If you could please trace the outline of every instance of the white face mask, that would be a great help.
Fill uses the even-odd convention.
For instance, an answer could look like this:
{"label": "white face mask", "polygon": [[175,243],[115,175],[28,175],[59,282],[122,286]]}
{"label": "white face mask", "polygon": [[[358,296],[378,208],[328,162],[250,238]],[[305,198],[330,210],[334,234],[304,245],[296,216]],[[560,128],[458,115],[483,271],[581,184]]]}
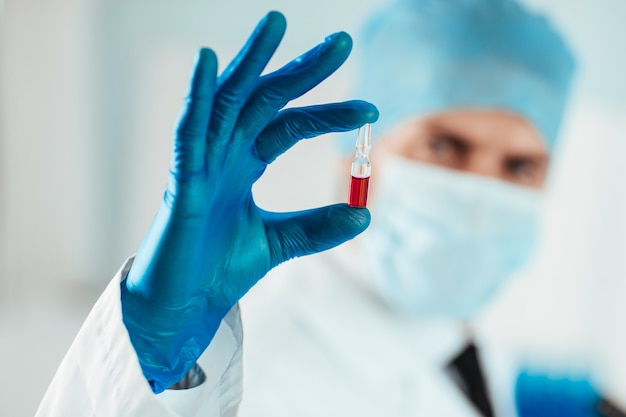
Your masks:
{"label": "white face mask", "polygon": [[377,183],[371,223],[364,242],[366,253],[372,269],[374,285],[382,297],[395,309],[416,314],[434,314],[460,318],[469,318],[488,301],[501,284],[528,260],[536,238],[540,196],[538,192],[498,180],[417,163],[403,158],[389,156]]}

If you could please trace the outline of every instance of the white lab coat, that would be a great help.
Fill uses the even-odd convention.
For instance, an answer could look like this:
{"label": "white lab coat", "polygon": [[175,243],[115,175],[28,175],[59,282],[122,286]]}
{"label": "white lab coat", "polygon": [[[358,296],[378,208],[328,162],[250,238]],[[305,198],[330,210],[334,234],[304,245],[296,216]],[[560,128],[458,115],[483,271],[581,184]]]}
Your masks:
{"label": "white lab coat", "polygon": [[[459,323],[445,320],[426,320],[400,315],[387,308],[364,278],[368,272],[366,264],[355,249],[354,241],[331,251],[292,261],[276,269],[245,297],[241,303],[244,332],[244,395],[240,410],[240,417],[380,417],[384,416],[421,417],[478,417],[479,413],[444,370],[448,362],[464,347],[467,340],[463,328]],[[496,417],[515,417],[514,393],[515,365],[477,340]]]}
{"label": "white lab coat", "polygon": [[235,416],[241,397],[241,348],[242,338],[238,307],[233,308],[223,321],[212,343],[198,362],[207,376],[205,383],[196,388],[178,391],[166,391],[162,394],[154,395],[142,373],[135,353],[122,320],[119,284],[125,277],[132,263],[130,259],[116,275],[93,308],[63,360],[38,409],[35,417],[198,417],[202,416],[221,417]]}
{"label": "white lab coat", "polygon": [[[245,417],[345,417],[412,416],[479,417],[478,413],[443,370],[446,364],[466,342],[463,332],[455,323],[432,320],[426,321],[398,315],[385,307],[363,279],[367,271],[348,245],[332,251],[292,261],[271,272],[243,301],[245,326],[244,397],[237,415],[237,410],[242,397],[242,330],[237,306],[228,314],[211,344],[198,362],[208,376],[206,382],[197,388],[154,395],[143,376],[122,320],[119,287],[131,265],[128,261],[107,288],[92,310],[59,368],[35,417],[76,417],[95,416],[118,417],[228,417],[238,415]],[[515,416],[513,397],[513,368],[497,364],[492,354],[483,355],[489,387],[497,417]]]}

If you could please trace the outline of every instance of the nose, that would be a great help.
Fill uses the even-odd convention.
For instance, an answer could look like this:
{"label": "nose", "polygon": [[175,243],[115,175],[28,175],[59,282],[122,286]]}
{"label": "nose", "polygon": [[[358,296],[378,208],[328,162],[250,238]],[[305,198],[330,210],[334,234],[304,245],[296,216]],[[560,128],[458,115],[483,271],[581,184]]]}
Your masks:
{"label": "nose", "polygon": [[486,152],[473,152],[467,160],[464,171],[470,173],[499,179],[503,179],[501,158],[493,152]]}

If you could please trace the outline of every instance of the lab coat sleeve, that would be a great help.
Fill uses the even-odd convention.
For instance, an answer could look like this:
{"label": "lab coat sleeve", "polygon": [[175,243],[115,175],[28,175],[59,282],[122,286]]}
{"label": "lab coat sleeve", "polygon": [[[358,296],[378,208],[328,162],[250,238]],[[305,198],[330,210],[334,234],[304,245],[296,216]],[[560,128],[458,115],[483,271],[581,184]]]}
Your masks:
{"label": "lab coat sleeve", "polygon": [[120,283],[126,276],[132,262],[130,259],[116,275],[94,306],[60,365],[38,409],[35,417],[131,417],[194,417],[198,416],[227,417],[236,415],[242,392],[242,373],[241,356],[242,332],[238,305],[234,307],[224,319],[212,342],[198,362],[206,375],[206,382],[195,388],[177,391],[167,391],[158,395],[153,394],[141,371],[137,357],[122,320],[120,296]]}

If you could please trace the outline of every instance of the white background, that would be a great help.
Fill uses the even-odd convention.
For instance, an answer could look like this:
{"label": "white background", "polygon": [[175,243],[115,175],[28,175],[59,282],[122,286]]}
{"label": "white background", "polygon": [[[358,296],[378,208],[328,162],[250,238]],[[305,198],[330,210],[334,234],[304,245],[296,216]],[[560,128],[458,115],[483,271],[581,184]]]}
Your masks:
{"label": "white background", "polygon": [[[360,24],[383,0],[338,1],[202,0],[167,1],[161,0],[6,0],[1,6],[0,94],[0,416],[31,416],[55,369],[94,300],[123,261],[136,250],[160,202],[167,174],[171,134],[196,49],[201,46],[213,47],[223,65],[232,58],[258,20],[270,9],[282,10],[288,20],[288,33],[269,68],[276,68],[339,29],[356,35]],[[487,335],[497,335],[497,342],[535,361],[551,364],[566,362],[594,368],[604,389],[626,402],[626,331],[621,323],[626,316],[626,170],[623,157],[626,153],[626,60],[624,45],[626,38],[626,1],[534,0],[526,3],[549,15],[570,41],[580,61],[577,82],[554,165],[546,203],[544,234],[537,259],[485,313],[481,323]],[[345,197],[336,190],[339,179],[331,136],[299,144],[272,166],[254,189],[258,205],[271,210],[294,210],[336,202]],[[354,59],[298,104],[347,99],[354,68]]]}

